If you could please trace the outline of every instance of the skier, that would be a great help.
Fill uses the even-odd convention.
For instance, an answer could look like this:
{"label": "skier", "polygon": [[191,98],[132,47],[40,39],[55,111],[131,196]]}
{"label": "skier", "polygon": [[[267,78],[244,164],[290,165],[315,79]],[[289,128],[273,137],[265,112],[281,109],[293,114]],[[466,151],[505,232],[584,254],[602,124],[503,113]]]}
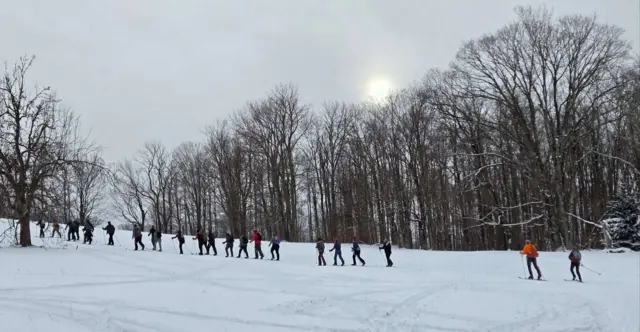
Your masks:
{"label": "skier", "polygon": [[326,262],[324,256],[323,257],[325,246],[325,245],[322,239],[323,238],[318,238],[316,245],[316,249],[318,250],[318,266],[326,266]]}
{"label": "skier", "polygon": [[156,237],[156,230],[155,226],[152,226],[149,231],[148,236],[151,236],[152,247],[152,251],[155,251],[156,249],[157,238]]}
{"label": "skier", "polygon": [[354,235],[353,239],[352,248],[351,248],[353,253],[352,258],[353,258],[353,262],[352,266],[356,266],[356,256],[362,264],[362,266],[365,266],[365,261],[360,257],[361,251],[357,238]]}
{"label": "skier", "polygon": [[92,233],[93,229],[91,227],[87,226],[86,225],[83,229],[84,240],[83,244],[85,244],[88,242],[90,246],[92,243],[92,239],[93,235]]}
{"label": "skier", "polygon": [[132,239],[134,239],[135,248],[134,250],[138,251],[138,244],[140,244],[141,248],[141,250],[144,250],[145,247],[143,243],[142,242],[142,231],[138,225],[137,223],[134,227],[132,237]]}
{"label": "skier", "polygon": [[[571,263],[570,266],[570,271],[573,277],[572,281],[573,280],[576,280],[576,273],[578,277],[580,282],[582,282],[582,280],[579,268],[581,263],[581,254],[577,246],[573,246],[572,250],[569,255],[568,257]],[[577,270],[575,274],[574,272],[574,268]]]}
{"label": "skier", "polygon": [[262,235],[256,230],[254,230],[253,233],[251,242],[254,242],[255,259],[259,259],[258,258],[259,255],[262,260],[264,257],[261,247]]}
{"label": "skier", "polygon": [[65,230],[69,231],[68,232],[68,240],[66,241],[76,241],[76,238],[74,230],[74,226],[72,221],[67,221],[66,224]]}
{"label": "skier", "polygon": [[107,245],[111,245],[112,246],[114,245],[113,236],[115,232],[115,228],[111,223],[109,221],[107,226],[102,229],[105,230],[109,236],[108,243]]}
{"label": "skier", "polygon": [[533,279],[533,275],[531,267],[532,263],[535,268],[538,275],[538,280],[542,280],[542,276],[539,268],[537,264],[537,257],[539,256],[536,247],[532,244],[530,240],[526,240],[525,245],[523,249],[519,254],[527,256],[527,264],[528,270],[530,275],[528,279]]}
{"label": "skier", "polygon": [[80,231],[80,223],[77,219],[73,221],[73,232],[75,233],[75,237],[78,242],[80,238],[79,229]]}
{"label": "skier", "polygon": [[156,241],[158,245],[159,249],[159,252],[162,252],[162,232],[160,227],[157,228],[155,236],[156,237]]}
{"label": "skier", "polygon": [[224,257],[229,257],[229,251],[232,258],[233,256],[234,258],[233,250],[233,246],[234,238],[231,233],[227,232],[226,235],[225,242],[224,240],[223,244],[226,244],[225,249],[226,256]]}
{"label": "skier", "polygon": [[215,238],[216,238],[215,234],[212,230],[211,227],[208,232],[208,243],[206,248],[207,250],[207,254],[208,256],[211,248],[213,249],[213,255],[216,256],[217,256],[217,251],[215,243]]}
{"label": "skier", "polygon": [[341,266],[344,266],[345,263],[342,256],[341,251],[341,243],[337,238],[334,242],[333,248],[329,250],[331,252],[335,250],[334,258],[334,262],[333,266],[337,266],[337,258],[341,258],[340,259],[342,263]]}
{"label": "skier", "polygon": [[46,226],[45,222],[42,220],[40,220],[36,222],[36,226],[37,224],[40,228],[39,238],[44,238],[45,236],[44,230]]}
{"label": "skier", "polygon": [[271,248],[270,252],[272,257],[271,260],[274,260],[274,252],[275,252],[277,256],[277,258],[278,262],[280,257],[279,253],[280,243],[280,238],[277,232],[276,231],[274,238],[273,237],[269,245]]}
{"label": "skier", "polygon": [[179,248],[181,256],[183,254],[183,250],[182,248],[185,241],[184,237],[181,231],[182,230],[178,230],[176,234],[176,236],[172,237],[172,240],[177,238],[179,242]]}
{"label": "skier", "polygon": [[203,230],[199,229],[198,228],[196,235],[193,239],[194,240],[198,239],[199,252],[200,250],[199,255],[203,255],[203,247],[205,247],[207,242],[206,237],[206,236]]}
{"label": "skier", "polygon": [[237,257],[238,258],[240,258],[242,252],[244,251],[245,253],[245,259],[247,259],[249,258],[247,250],[247,246],[249,241],[246,235],[244,233],[240,239],[239,249],[239,253]]}
{"label": "skier", "polygon": [[384,249],[387,261],[387,267],[392,267],[393,265],[393,263],[390,258],[392,251],[391,244],[390,240],[385,240],[385,241],[382,247],[379,248],[379,251],[380,250]]}
{"label": "skier", "polygon": [[58,234],[61,239],[62,237],[60,231],[60,226],[58,222],[56,221],[54,221],[53,224],[53,229],[51,237],[53,238],[56,233]]}

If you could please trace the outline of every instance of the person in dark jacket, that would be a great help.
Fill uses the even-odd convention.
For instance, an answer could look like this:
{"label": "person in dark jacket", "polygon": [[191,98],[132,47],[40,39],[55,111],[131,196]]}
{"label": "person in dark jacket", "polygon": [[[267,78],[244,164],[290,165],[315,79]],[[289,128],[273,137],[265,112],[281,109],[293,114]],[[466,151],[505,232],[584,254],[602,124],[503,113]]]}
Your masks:
{"label": "person in dark jacket", "polygon": [[83,229],[84,236],[84,240],[83,244],[85,244],[88,242],[90,246],[92,244],[93,232],[92,234],[93,230],[91,227],[85,226]]}
{"label": "person in dark jacket", "polygon": [[251,242],[254,242],[255,259],[258,259],[259,255],[261,260],[265,257],[261,249],[261,247],[262,235],[256,230],[254,230],[253,233]]}
{"label": "person in dark jacket", "polygon": [[213,255],[215,256],[217,255],[217,251],[215,243],[216,236],[212,229],[209,229],[208,234],[208,243],[206,248],[207,252],[207,255],[209,255],[210,251],[210,249],[213,249]]}
{"label": "person in dark jacket", "polygon": [[240,241],[239,246],[239,253],[237,257],[238,258],[240,258],[242,252],[244,251],[245,253],[245,258],[247,259],[249,258],[247,248],[249,241],[246,235],[244,233],[241,238],[238,240]]}
{"label": "person in dark jacket", "polygon": [[341,251],[341,243],[337,238],[334,242],[333,248],[329,251],[331,252],[335,250],[334,259],[334,266],[337,266],[337,258],[341,258],[340,259],[342,263],[341,265],[344,266],[345,263],[342,256]]}
{"label": "person in dark jacket", "polygon": [[182,256],[183,252],[183,245],[185,242],[185,240],[181,230],[178,230],[176,234],[176,236],[172,237],[172,240],[177,238],[179,242],[179,247],[180,253]]}
{"label": "person in dark jacket", "polygon": [[356,257],[358,258],[362,265],[363,266],[365,266],[366,263],[365,262],[361,257],[361,250],[359,246],[359,242],[355,236],[354,236],[352,240],[353,240],[352,247],[353,257],[352,255],[353,261],[353,262],[352,266],[356,266]]}
{"label": "person in dark jacket", "polygon": [[80,232],[79,234],[80,226],[80,221],[76,219],[76,220],[73,221],[73,231],[75,232],[75,236],[78,241],[80,240]]}
{"label": "person in dark jacket", "polygon": [[391,243],[389,240],[385,240],[385,241],[382,247],[379,247],[379,250],[383,250],[384,249],[387,261],[387,267],[392,267],[393,265],[393,263],[390,258],[392,252]]}
{"label": "person in dark jacket", "polygon": [[196,235],[197,236],[192,239],[194,240],[198,239],[199,252],[200,250],[199,255],[203,255],[203,247],[206,247],[207,239],[206,241],[206,236],[204,231],[200,229],[198,229]]}
{"label": "person in dark jacket", "polygon": [[110,223],[112,222],[108,222],[107,226],[102,229],[105,230],[109,236],[107,245],[111,245],[112,246],[114,245],[113,236],[115,232],[115,227]]}
{"label": "person in dark jacket", "polygon": [[156,230],[155,235],[156,242],[158,246],[159,250],[159,252],[162,252],[162,232],[160,227],[159,226]]}
{"label": "person in dark jacket", "polygon": [[[576,279],[576,273],[578,277],[580,282],[582,282],[582,280],[579,268],[581,263],[581,254],[577,246],[574,246],[568,257],[571,263],[570,266],[570,271],[573,277],[572,281]],[[574,267],[576,271],[576,272],[575,274],[574,272]]]}
{"label": "person in dark jacket", "polygon": [[279,253],[280,243],[280,238],[277,232],[270,242],[270,244],[269,244],[271,248],[270,252],[272,257],[271,260],[274,260],[274,252],[275,252],[277,256],[277,260],[279,261],[280,257]]}
{"label": "person in dark jacket", "polygon": [[324,255],[325,245],[323,240],[321,239],[323,238],[318,238],[315,249],[316,248],[318,252],[318,266],[326,266],[326,261],[323,255]]}
{"label": "person in dark jacket", "polygon": [[234,237],[233,236],[231,233],[227,232],[226,235],[225,240],[222,244],[226,244],[225,249],[226,256],[224,257],[230,257],[228,256],[234,257],[233,250]]}
{"label": "person in dark jacket", "polygon": [[152,248],[153,251],[157,250],[156,249],[157,240],[156,235],[156,230],[155,226],[151,226],[150,231],[149,229],[148,237],[151,236]]}
{"label": "person in dark jacket", "polygon": [[136,224],[134,227],[132,234],[132,238],[134,239],[134,244],[135,246],[134,250],[138,251],[138,244],[140,244],[141,248],[141,250],[144,250],[145,247],[143,243],[142,242],[142,231],[140,227]]}
{"label": "person in dark jacket", "polygon": [[38,225],[40,229],[39,236],[40,238],[44,238],[45,236],[45,232],[44,232],[46,225],[46,223],[42,220],[40,220],[36,222],[36,225]]}
{"label": "person in dark jacket", "polygon": [[75,241],[76,239],[74,230],[74,226],[72,221],[67,221],[66,224],[65,230],[67,230],[68,234],[68,240],[66,241]]}

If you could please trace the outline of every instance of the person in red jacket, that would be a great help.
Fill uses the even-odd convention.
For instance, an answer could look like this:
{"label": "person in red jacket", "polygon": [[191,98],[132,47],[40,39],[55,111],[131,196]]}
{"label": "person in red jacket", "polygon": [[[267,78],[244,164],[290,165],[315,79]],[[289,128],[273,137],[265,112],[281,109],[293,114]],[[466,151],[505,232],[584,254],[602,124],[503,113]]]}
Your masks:
{"label": "person in red jacket", "polygon": [[260,260],[264,258],[264,255],[261,249],[261,247],[262,235],[256,230],[254,230],[251,242],[254,242],[255,254],[255,258],[253,259],[258,259],[258,256],[260,256]]}

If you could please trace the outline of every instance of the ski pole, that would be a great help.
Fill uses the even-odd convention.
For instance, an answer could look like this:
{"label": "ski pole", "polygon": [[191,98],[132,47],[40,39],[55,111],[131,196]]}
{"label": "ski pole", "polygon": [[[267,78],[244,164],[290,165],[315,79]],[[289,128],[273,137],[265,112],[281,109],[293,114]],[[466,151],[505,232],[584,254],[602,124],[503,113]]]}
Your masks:
{"label": "ski pole", "polygon": [[598,272],[591,269],[587,267],[582,264],[581,265],[582,267],[590,271],[599,275],[600,275],[602,274]]}

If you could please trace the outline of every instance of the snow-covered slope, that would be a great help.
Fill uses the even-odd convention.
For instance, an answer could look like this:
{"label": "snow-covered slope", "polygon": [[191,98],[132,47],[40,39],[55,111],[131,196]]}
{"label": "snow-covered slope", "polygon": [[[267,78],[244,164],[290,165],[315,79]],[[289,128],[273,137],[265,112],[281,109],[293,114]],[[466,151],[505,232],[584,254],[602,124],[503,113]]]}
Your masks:
{"label": "snow-covered slope", "polygon": [[[567,282],[562,279],[571,277],[566,253],[540,253],[539,264],[548,282],[522,280],[523,268],[518,252],[433,252],[396,249],[393,254],[394,268],[386,268],[383,256],[375,247],[363,246],[362,256],[368,262],[366,267],[352,267],[347,243],[343,247],[346,266],[330,267],[333,259],[327,256],[328,267],[317,267],[314,244],[282,243],[280,262],[269,261],[268,246],[264,244],[265,260],[226,258],[219,238],[217,257],[190,255],[196,248],[188,236],[184,255],[179,255],[169,236],[165,236],[163,253],[151,251],[149,238],[145,236],[146,251],[132,251],[131,232],[117,231],[116,247],[105,246],[102,231],[97,230],[94,245],[71,244],[64,249],[54,249],[70,243],[46,238],[47,248],[0,248],[0,320],[3,331],[37,332],[46,331],[157,331],[261,331],[421,331],[557,331],[635,332],[640,330],[640,256],[636,253],[610,254],[603,252],[583,252],[584,265],[603,273],[597,275],[585,269],[581,272],[586,283]],[[34,236],[34,244],[41,244],[40,240]]]}

